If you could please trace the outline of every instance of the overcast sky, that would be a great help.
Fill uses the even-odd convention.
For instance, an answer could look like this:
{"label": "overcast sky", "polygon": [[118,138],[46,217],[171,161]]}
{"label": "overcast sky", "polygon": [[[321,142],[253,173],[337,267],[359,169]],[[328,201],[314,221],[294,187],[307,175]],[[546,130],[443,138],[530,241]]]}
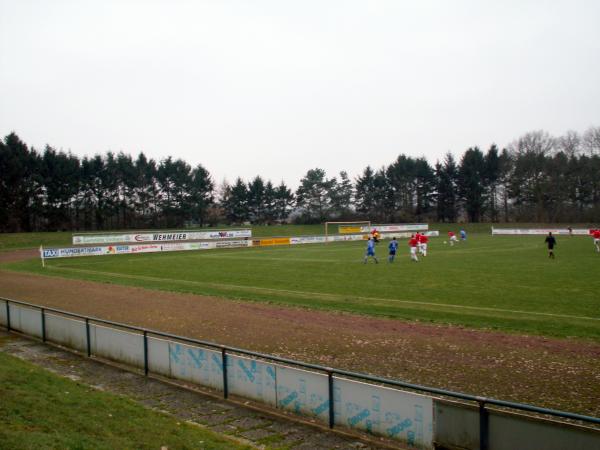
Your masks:
{"label": "overcast sky", "polygon": [[400,153],[427,157],[432,164],[449,150],[458,155],[472,145],[486,150],[492,142],[504,146],[526,131],[544,129],[555,135],[600,124],[600,1],[447,1],[312,1],[308,0],[240,1],[56,1],[0,0],[0,135],[14,131],[28,144],[42,150],[45,144],[82,156],[118,150],[136,155],[141,151],[158,160],[170,155],[208,168],[218,184],[222,179],[251,178],[258,174],[277,183],[283,179],[294,187],[309,168],[322,167],[330,177],[345,169],[354,178],[368,165],[376,167],[391,163]]}

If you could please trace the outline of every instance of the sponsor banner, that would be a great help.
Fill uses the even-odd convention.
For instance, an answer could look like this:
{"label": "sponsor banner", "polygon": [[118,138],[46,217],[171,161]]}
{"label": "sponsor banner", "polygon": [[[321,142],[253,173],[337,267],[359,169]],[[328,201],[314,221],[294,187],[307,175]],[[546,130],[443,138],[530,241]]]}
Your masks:
{"label": "sponsor banner", "polygon": [[535,229],[499,228],[492,228],[492,235],[546,235],[550,232],[557,235],[589,235],[592,230],[586,229],[572,229],[572,232],[570,234],[568,229],[550,228]]}
{"label": "sponsor banner", "polygon": [[232,230],[192,232],[167,232],[145,233],[112,234],[98,235],[73,235],[73,245],[99,244],[104,244],[120,242],[129,243],[138,243],[170,241],[213,240],[243,238],[251,237],[252,233],[250,229],[245,229],[241,230]]}
{"label": "sponsor banner", "polygon": [[229,241],[209,242],[210,248],[234,248],[247,247],[252,246],[252,241],[248,240],[233,240]]}
{"label": "sponsor banner", "polygon": [[108,249],[108,247],[88,247],[84,248],[69,248],[47,249],[43,249],[43,256],[45,259],[62,257],[85,256],[102,255],[111,253]]}
{"label": "sponsor banner", "polygon": [[338,229],[339,233],[346,234],[357,233],[361,233],[362,229],[363,228],[359,225],[342,225],[338,227]]}
{"label": "sponsor banner", "polygon": [[161,245],[162,251],[168,252],[169,251],[179,251],[200,250],[216,248],[210,245],[215,243],[208,242],[200,242],[196,243],[166,243]]}
{"label": "sponsor banner", "polygon": [[415,231],[424,231],[429,229],[428,224],[389,224],[385,225],[342,225],[338,227],[339,233],[343,234],[362,233],[369,233],[375,230],[381,233],[392,232]]}
{"label": "sponsor banner", "polygon": [[[409,238],[415,233],[411,232],[401,232],[399,233],[382,233],[380,239],[390,239],[394,237],[399,238]],[[439,231],[435,230],[429,230],[431,231],[427,231],[420,233],[422,234],[429,237],[437,237],[440,235]]]}
{"label": "sponsor banner", "polygon": [[262,246],[285,245],[290,245],[290,239],[292,238],[286,237],[282,238],[276,238],[262,239],[259,241],[259,245]]}
{"label": "sponsor banner", "polygon": [[[323,243],[326,241],[325,236],[300,236],[298,237],[291,237],[290,240],[290,244],[294,245],[299,244]],[[331,239],[335,236],[330,236]]]}
{"label": "sponsor banner", "polygon": [[132,245],[124,245],[89,247],[78,247],[51,249],[44,249],[43,256],[46,259],[83,256],[97,256],[102,255],[125,254],[150,253],[157,252],[179,251],[202,250],[221,248],[235,248],[251,246],[252,241],[244,240],[232,240],[230,241],[206,242],[180,243],[148,244]]}
{"label": "sponsor banner", "polygon": [[338,235],[328,236],[327,239],[328,242],[350,241],[354,241],[359,240],[368,239],[369,235],[365,234],[354,234],[352,235]]}
{"label": "sponsor banner", "polygon": [[[309,244],[330,242],[353,241],[368,240],[371,234],[349,234],[345,235],[331,235],[326,237],[324,236],[306,236],[290,237],[290,244],[294,245],[303,244]],[[415,233],[409,232],[401,232],[397,233],[383,233],[380,235],[380,239],[391,239],[392,237],[401,238],[408,238]],[[439,231],[435,230],[422,232],[429,237],[435,237],[439,236]]]}
{"label": "sponsor banner", "polygon": [[413,231],[424,231],[429,229],[428,224],[389,224],[387,225],[379,225],[365,226],[361,227],[361,232],[370,232],[376,229],[380,233],[394,232]]}

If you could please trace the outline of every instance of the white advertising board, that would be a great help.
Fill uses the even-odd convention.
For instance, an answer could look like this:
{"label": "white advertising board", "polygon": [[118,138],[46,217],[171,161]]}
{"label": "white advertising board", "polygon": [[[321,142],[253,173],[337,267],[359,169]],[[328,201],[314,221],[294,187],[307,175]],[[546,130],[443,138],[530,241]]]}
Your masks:
{"label": "white advertising board", "polygon": [[268,363],[244,357],[227,355],[227,373],[228,389],[230,393],[265,403],[271,406],[276,406],[276,376],[275,365]]}
{"label": "white advertising board", "polygon": [[317,373],[295,368],[280,366],[276,366],[277,392],[277,407],[284,410],[293,412],[297,414],[319,419],[321,422],[328,423],[329,417],[329,393],[328,376],[322,373]]}
{"label": "white advertising board", "polygon": [[71,319],[63,316],[45,313],[46,339],[51,342],[57,343],[77,350],[84,351],[87,346],[86,327],[85,322],[81,320]]}
{"label": "white advertising board", "polygon": [[210,350],[203,348],[175,342],[169,342],[168,352],[169,356],[170,376],[174,378],[197,383],[201,385],[221,390],[223,389],[222,356],[220,352]]}
{"label": "white advertising board", "polygon": [[550,232],[556,235],[590,235],[590,229],[572,229],[571,234],[568,229],[552,228],[531,229],[507,228],[492,228],[492,235],[546,235]]}
{"label": "white advertising board", "polygon": [[429,229],[428,224],[391,224],[385,225],[386,224],[382,225],[361,226],[361,232],[371,232],[372,230],[376,230],[381,233],[388,232],[416,231],[424,231]]}
{"label": "white advertising board", "polygon": [[399,440],[405,443],[408,448],[433,450],[433,401],[430,397],[341,378],[334,378],[334,423]]}
{"label": "white advertising board", "polygon": [[199,242],[164,243],[160,244],[117,245],[111,246],[81,247],[57,248],[43,249],[43,258],[47,259],[82,256],[92,256],[124,254],[149,253],[175,251],[180,251],[203,250],[221,248],[232,248],[247,247],[252,245],[252,241],[248,240],[231,240],[227,241]]}
{"label": "white advertising board", "polygon": [[38,309],[31,308],[24,306],[11,303],[9,305],[10,312],[11,328],[33,336],[40,337],[42,336],[42,326],[41,311]]}
{"label": "white advertising board", "polygon": [[115,361],[124,363],[136,367],[144,367],[143,335],[96,324],[89,324],[91,351],[93,355],[100,356]]}
{"label": "white advertising board", "polygon": [[100,244],[117,243],[139,243],[152,242],[175,241],[212,240],[248,238],[252,237],[252,233],[250,229],[243,229],[239,230],[222,230],[195,232],[181,231],[165,232],[143,233],[105,234],[91,235],[85,234],[73,235],[72,239],[74,245]]}

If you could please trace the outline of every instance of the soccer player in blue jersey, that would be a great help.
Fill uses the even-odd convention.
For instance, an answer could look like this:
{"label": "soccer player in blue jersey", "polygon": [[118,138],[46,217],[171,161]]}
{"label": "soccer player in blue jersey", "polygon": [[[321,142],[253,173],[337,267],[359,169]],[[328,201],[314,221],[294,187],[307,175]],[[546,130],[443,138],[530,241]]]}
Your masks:
{"label": "soccer player in blue jersey", "polygon": [[368,241],[367,251],[365,256],[364,259],[364,264],[367,264],[368,258],[370,255],[374,260],[377,265],[378,264],[378,260],[376,256],[375,255],[375,239],[371,236]]}
{"label": "soccer player in blue jersey", "polygon": [[398,242],[394,236],[388,247],[389,249],[389,255],[388,260],[391,264],[394,260],[398,246]]}

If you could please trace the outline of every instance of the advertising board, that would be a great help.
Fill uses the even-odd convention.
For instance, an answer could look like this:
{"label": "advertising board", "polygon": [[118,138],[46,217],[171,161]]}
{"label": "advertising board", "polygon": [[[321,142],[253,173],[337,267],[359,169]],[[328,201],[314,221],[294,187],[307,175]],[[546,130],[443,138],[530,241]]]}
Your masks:
{"label": "advertising board", "polygon": [[550,232],[556,235],[589,235],[592,230],[588,229],[572,229],[571,232],[567,229],[557,228],[541,228],[535,229],[505,228],[492,228],[492,235],[546,235]]}
{"label": "advertising board", "polygon": [[251,229],[242,229],[240,230],[222,230],[195,232],[179,231],[171,232],[137,233],[86,235],[88,234],[73,235],[72,239],[74,245],[100,244],[117,243],[141,243],[152,242],[175,241],[214,240],[238,238],[248,238],[252,236]]}

